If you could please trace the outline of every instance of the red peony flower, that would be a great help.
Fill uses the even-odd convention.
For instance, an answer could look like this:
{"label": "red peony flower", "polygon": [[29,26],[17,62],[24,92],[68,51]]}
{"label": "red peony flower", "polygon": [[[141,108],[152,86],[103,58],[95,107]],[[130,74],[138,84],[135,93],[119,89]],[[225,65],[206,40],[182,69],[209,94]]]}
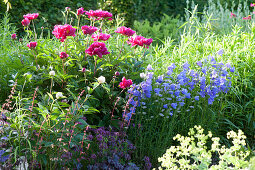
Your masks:
{"label": "red peony flower", "polygon": [[90,26],[84,25],[86,26],[82,26],[81,28],[84,34],[86,35],[87,34],[91,35],[99,29],[96,27]]}
{"label": "red peony flower", "polygon": [[135,30],[134,32],[131,28],[128,28],[124,26],[118,28],[116,28],[118,29],[114,32],[119,33],[121,34],[129,37],[134,35],[135,34]]}
{"label": "red peony flower", "polygon": [[131,46],[135,46],[139,45],[137,46],[142,46],[148,48],[150,44],[151,44],[153,40],[152,38],[148,39],[141,36],[136,36],[134,37],[130,37],[127,42],[129,44],[131,44]]}
{"label": "red peony flower", "polygon": [[30,20],[37,19],[39,15],[39,13],[31,13],[33,14],[29,14],[23,15],[24,19],[26,19],[26,18]]}
{"label": "red peony flower", "polygon": [[27,18],[26,18],[21,21],[22,25],[26,27],[27,26],[30,24],[30,20]]}
{"label": "red peony flower", "polygon": [[83,10],[85,9],[81,7],[81,9],[80,7],[77,11],[77,15],[83,15],[83,13],[87,12]]}
{"label": "red peony flower", "polygon": [[243,20],[251,20],[251,15],[250,15],[246,17],[243,17]]}
{"label": "red peony flower", "polygon": [[130,87],[133,83],[131,79],[126,80],[125,76],[124,78],[123,76],[122,81],[119,85],[119,87],[123,89],[126,88]]}
{"label": "red peony flower", "polygon": [[63,59],[67,58],[69,55],[65,52],[61,52],[60,54],[60,58]]}
{"label": "red peony flower", "polygon": [[37,42],[31,42],[27,44],[27,47],[31,48],[29,49],[33,49],[37,46]]}
{"label": "red peony flower", "polygon": [[232,18],[237,16],[235,14],[231,12],[230,17]]}
{"label": "red peony flower", "polygon": [[61,42],[64,42],[68,35],[69,36],[75,36],[75,31],[77,30],[70,25],[67,24],[63,25],[55,25],[54,28],[53,32],[51,33],[55,35],[58,40],[59,38]]}
{"label": "red peony flower", "polygon": [[100,41],[98,40],[106,41],[112,36],[109,34],[100,33],[99,35],[97,34],[93,34],[92,37],[94,40],[95,41]]}
{"label": "red peony flower", "polygon": [[72,9],[69,7],[65,7],[65,11],[69,11],[68,12]]}
{"label": "red peony flower", "polygon": [[143,43],[144,47],[148,48],[152,42],[154,40],[152,38],[148,39],[144,38],[143,41]]}
{"label": "red peony flower", "polygon": [[110,52],[109,53],[106,47],[105,48],[105,43],[101,42],[94,42],[85,52],[91,56],[96,55],[98,55],[99,58],[102,58],[102,55],[106,55],[111,53]]}
{"label": "red peony flower", "polygon": [[16,34],[12,34],[11,37],[13,40],[16,39]]}
{"label": "red peony flower", "polygon": [[88,11],[84,14],[88,15],[89,18],[95,18],[96,20],[100,20],[105,18],[109,18],[108,19],[112,17],[112,14],[111,13],[107,11],[97,10],[94,11],[92,10]]}

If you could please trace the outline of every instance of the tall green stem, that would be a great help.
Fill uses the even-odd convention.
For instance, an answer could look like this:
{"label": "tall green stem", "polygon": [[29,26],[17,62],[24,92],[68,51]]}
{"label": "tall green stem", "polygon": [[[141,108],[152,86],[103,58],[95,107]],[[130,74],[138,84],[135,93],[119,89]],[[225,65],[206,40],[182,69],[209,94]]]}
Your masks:
{"label": "tall green stem", "polygon": [[78,39],[79,33],[78,35],[79,31],[79,27],[80,21],[81,14],[80,16],[79,14],[78,19],[77,32],[77,41]]}
{"label": "tall green stem", "polygon": [[35,37],[35,41],[37,38],[37,36],[35,26],[33,20],[32,21],[33,26]]}

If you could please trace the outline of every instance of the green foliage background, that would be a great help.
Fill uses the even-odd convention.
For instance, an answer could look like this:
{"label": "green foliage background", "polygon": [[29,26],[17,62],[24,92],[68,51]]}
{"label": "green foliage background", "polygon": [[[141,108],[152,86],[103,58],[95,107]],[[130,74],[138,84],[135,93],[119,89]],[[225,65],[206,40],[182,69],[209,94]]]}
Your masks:
{"label": "green foliage background", "polygon": [[[11,16],[11,23],[15,23],[16,28],[22,29],[22,25],[20,23],[22,19],[24,14],[36,12],[40,13],[40,17],[42,17],[45,19],[38,26],[50,27],[61,22],[62,15],[61,10],[68,6],[74,11],[80,7],[84,7],[85,10],[102,8],[100,9],[108,10],[115,15],[117,14],[121,16],[125,17],[125,21],[127,26],[133,26],[134,20],[142,21],[147,19],[148,21],[153,22],[160,21],[163,14],[176,17],[177,16],[184,16],[187,2],[191,3],[191,1],[181,0],[162,0],[158,1],[152,0],[94,0],[53,0],[55,1],[47,0],[9,0],[12,6],[12,8],[9,12]],[[208,0],[194,0],[194,4],[198,4],[198,11],[202,11],[205,5],[207,5]],[[4,14],[6,10],[6,5],[1,0],[0,5],[1,5],[0,12],[0,18],[3,18]],[[219,2],[223,4],[228,3],[230,8],[233,1],[237,5],[239,2],[239,0],[219,0]],[[249,4],[254,1],[249,0]]]}

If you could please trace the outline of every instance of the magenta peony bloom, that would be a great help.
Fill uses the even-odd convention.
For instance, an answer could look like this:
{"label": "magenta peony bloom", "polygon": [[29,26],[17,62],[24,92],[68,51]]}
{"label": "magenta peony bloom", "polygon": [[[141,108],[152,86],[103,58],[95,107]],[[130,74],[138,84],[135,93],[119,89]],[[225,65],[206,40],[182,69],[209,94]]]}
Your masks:
{"label": "magenta peony bloom", "polygon": [[69,55],[65,52],[61,52],[60,54],[60,58],[63,59],[67,58]]}
{"label": "magenta peony bloom", "polygon": [[144,38],[143,41],[144,46],[147,48],[149,47],[153,40],[152,38],[148,39]]}
{"label": "magenta peony bloom", "polygon": [[231,12],[230,17],[232,18],[237,16],[235,14]]}
{"label": "magenta peony bloom", "polygon": [[84,25],[86,26],[82,26],[81,28],[84,34],[86,35],[87,34],[91,35],[99,29],[96,27],[90,26]]}
{"label": "magenta peony bloom", "polygon": [[129,37],[134,35],[135,34],[135,30],[134,32],[131,28],[128,28],[124,26],[118,28],[116,28],[118,29],[114,32],[119,33],[121,34]]}
{"label": "magenta peony bloom", "polygon": [[255,3],[251,3],[250,6],[251,7],[255,7]]}
{"label": "magenta peony bloom", "polygon": [[21,21],[22,25],[26,27],[27,26],[30,24],[30,20],[27,18],[26,18]]}
{"label": "magenta peony bloom", "polygon": [[152,43],[153,39],[150,38],[150,39],[145,38],[141,36],[137,36],[133,37],[130,37],[127,42],[129,44],[131,44],[131,46],[135,46],[139,45],[137,46],[142,46],[148,48],[151,43]]}
{"label": "magenta peony bloom", "polygon": [[106,55],[111,53],[110,52],[109,53],[106,47],[105,48],[105,43],[101,42],[94,42],[85,52],[91,56],[96,55],[98,55],[99,58],[102,58],[102,55]]}
{"label": "magenta peony bloom", "polygon": [[65,7],[65,11],[69,11],[68,12],[72,9],[69,7]]}
{"label": "magenta peony bloom", "polygon": [[11,37],[13,40],[16,39],[17,35],[16,37],[16,34],[12,34]]}
{"label": "magenta peony bloom", "polygon": [[133,83],[131,79],[126,80],[125,76],[124,78],[123,76],[122,81],[119,85],[119,87],[123,89],[126,88],[130,87]]}
{"label": "magenta peony bloom", "polygon": [[39,15],[39,13],[31,13],[33,14],[29,14],[23,15],[24,19],[26,19],[26,18],[30,20],[37,19]]}
{"label": "magenta peony bloom", "polygon": [[33,49],[37,46],[37,42],[31,42],[27,44],[27,47],[31,48],[29,49]]}
{"label": "magenta peony bloom", "polygon": [[100,41],[98,40],[106,41],[112,36],[109,34],[100,33],[99,35],[97,34],[93,34],[92,37],[94,40],[95,41]]}
{"label": "magenta peony bloom", "polygon": [[111,13],[107,11],[97,10],[94,11],[92,10],[88,11],[84,14],[88,15],[88,18],[95,18],[96,20],[100,20],[105,18],[109,18],[108,19],[112,17],[112,14]]}
{"label": "magenta peony bloom", "polygon": [[69,36],[75,36],[75,31],[77,30],[70,25],[67,24],[63,25],[55,25],[54,28],[53,32],[51,33],[55,35],[58,40],[59,38],[61,42],[64,42],[68,35]]}
{"label": "magenta peony bloom", "polygon": [[251,15],[250,15],[246,17],[241,18],[244,20],[251,20]]}
{"label": "magenta peony bloom", "polygon": [[117,70],[115,73],[115,76],[119,76],[120,74]]}
{"label": "magenta peony bloom", "polygon": [[77,15],[83,15],[83,13],[87,12],[83,10],[85,9],[81,7],[81,9],[80,7],[77,11]]}

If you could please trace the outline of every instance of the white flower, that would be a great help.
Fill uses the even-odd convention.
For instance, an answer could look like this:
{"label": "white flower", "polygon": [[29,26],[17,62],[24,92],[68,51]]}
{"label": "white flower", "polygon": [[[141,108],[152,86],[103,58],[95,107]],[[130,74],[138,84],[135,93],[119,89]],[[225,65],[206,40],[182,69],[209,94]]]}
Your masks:
{"label": "white flower", "polygon": [[57,99],[62,98],[64,97],[62,92],[58,92],[57,94],[56,92],[56,97]]}
{"label": "white flower", "polygon": [[55,71],[50,71],[49,74],[51,76],[55,76]]}
{"label": "white flower", "polygon": [[146,74],[144,73],[140,73],[140,77],[143,79],[146,78]]}
{"label": "white flower", "polygon": [[103,83],[105,83],[105,77],[103,76],[101,76],[97,79],[100,84]]}

